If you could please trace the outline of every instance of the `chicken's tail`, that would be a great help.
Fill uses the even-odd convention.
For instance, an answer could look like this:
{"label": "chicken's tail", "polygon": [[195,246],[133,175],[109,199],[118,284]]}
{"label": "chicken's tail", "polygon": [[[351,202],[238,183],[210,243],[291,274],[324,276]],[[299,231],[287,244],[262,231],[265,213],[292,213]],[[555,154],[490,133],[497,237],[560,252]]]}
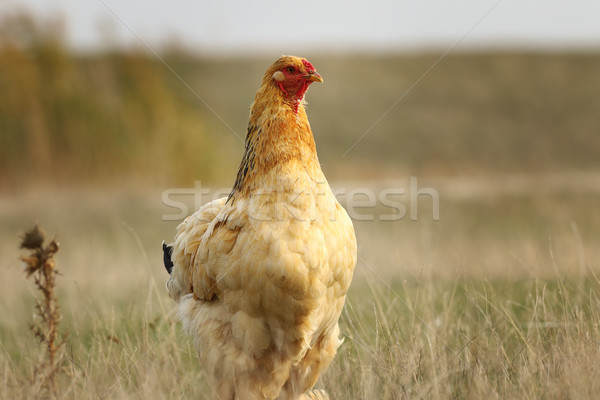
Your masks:
{"label": "chicken's tail", "polygon": [[163,240],[162,244],[163,254],[163,260],[165,268],[169,274],[170,275],[174,265],[171,259],[172,252],[173,248],[169,245],[167,245]]}

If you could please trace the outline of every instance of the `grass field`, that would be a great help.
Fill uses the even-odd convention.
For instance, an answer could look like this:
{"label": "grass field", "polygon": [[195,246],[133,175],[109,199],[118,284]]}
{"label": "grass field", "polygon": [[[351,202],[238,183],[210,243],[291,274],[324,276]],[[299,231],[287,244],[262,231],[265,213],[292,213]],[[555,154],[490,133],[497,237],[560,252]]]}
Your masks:
{"label": "grass field", "polygon": [[[600,199],[599,192],[566,192],[559,190],[497,194],[483,192],[454,195],[448,188],[461,186],[456,182],[431,181],[429,186],[440,191],[440,220],[432,219],[430,198],[419,198],[419,219],[392,221],[355,221],[359,243],[359,262],[341,324],[345,340],[331,368],[318,384],[330,392],[332,399],[562,398],[593,399],[599,389],[600,341],[599,257],[600,216],[593,212]],[[174,317],[175,304],[167,297],[164,285],[167,276],[161,264],[160,240],[172,237],[176,221],[162,221],[162,216],[173,211],[162,203],[160,191],[136,189],[116,190],[66,190],[62,192],[32,192],[2,197],[2,230],[0,234],[0,264],[4,276],[0,285],[1,312],[0,317],[0,398],[34,398],[40,386],[29,381],[44,351],[27,326],[33,321],[33,285],[25,279],[18,257],[18,233],[37,220],[60,240],[58,288],[67,339],[59,385],[62,399],[211,398],[201,366],[197,362],[191,346]],[[375,220],[387,210],[375,210]]]}

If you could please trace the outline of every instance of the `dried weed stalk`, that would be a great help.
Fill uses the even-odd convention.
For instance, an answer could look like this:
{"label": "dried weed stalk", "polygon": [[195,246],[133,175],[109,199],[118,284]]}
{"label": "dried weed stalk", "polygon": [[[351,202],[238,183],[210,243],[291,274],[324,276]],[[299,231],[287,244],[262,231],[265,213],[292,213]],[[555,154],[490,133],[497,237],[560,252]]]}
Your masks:
{"label": "dried weed stalk", "polygon": [[21,248],[31,251],[29,255],[22,256],[21,260],[25,263],[25,272],[28,278],[33,276],[35,285],[41,294],[41,298],[36,299],[36,315],[40,318],[31,325],[32,332],[45,347],[47,356],[41,364],[35,368],[34,380],[41,383],[42,388],[46,390],[48,396],[57,398],[56,377],[59,371],[60,352],[65,342],[57,329],[62,318],[59,307],[56,289],[56,276],[58,272],[53,258],[60,248],[58,244],[53,238],[48,245],[44,246],[45,236],[44,232],[36,225],[24,234],[21,244]]}

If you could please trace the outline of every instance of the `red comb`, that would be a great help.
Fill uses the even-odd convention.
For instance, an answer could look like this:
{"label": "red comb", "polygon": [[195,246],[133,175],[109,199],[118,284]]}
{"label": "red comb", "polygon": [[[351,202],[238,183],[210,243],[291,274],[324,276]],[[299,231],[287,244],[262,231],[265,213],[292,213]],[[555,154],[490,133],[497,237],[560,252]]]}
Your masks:
{"label": "red comb", "polygon": [[302,62],[308,71],[315,71],[315,69],[313,65],[307,60],[306,59],[302,59]]}

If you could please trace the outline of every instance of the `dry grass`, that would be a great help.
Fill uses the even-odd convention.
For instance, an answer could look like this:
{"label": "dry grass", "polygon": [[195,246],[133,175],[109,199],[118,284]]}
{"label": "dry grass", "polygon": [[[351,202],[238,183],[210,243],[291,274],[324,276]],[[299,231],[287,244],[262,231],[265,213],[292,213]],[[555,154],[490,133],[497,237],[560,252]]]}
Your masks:
{"label": "dry grass", "polygon": [[354,290],[347,308],[344,323],[347,336],[346,347],[325,379],[333,388],[334,398],[350,398],[415,399],[473,399],[492,398],[530,399],[550,398],[594,399],[600,388],[598,382],[600,351],[598,347],[600,332],[597,321],[600,316],[599,281],[594,279],[579,281],[556,279],[533,279],[522,281],[497,281],[475,280],[462,277],[451,281],[410,281],[387,288],[375,284],[371,289]]}
{"label": "dry grass", "polygon": [[[532,194],[500,199],[463,198],[454,199],[441,193],[441,221],[427,219],[427,199],[422,200],[423,218],[418,221],[356,223],[360,249],[359,265],[342,320],[342,330],[346,340],[332,366],[318,385],[329,390],[333,399],[562,398],[593,399],[599,390],[600,340],[600,313],[597,239],[600,229],[600,218],[591,212],[599,197],[593,194],[566,194],[538,197]],[[40,349],[28,329],[32,307],[31,288],[22,275],[14,233],[33,216],[58,234],[63,247],[58,257],[62,273],[58,293],[64,313],[64,327],[70,332],[61,377],[57,380],[59,399],[211,398],[203,374],[190,344],[173,317],[174,306],[164,291],[165,274],[161,265],[160,240],[172,236],[175,222],[161,222],[161,215],[171,211],[160,203],[160,194],[154,191],[72,192],[6,196],[2,201],[4,226],[0,234],[0,260],[4,276],[0,289],[3,311],[0,317],[0,398],[33,398],[39,394],[27,381],[40,358]]]}

